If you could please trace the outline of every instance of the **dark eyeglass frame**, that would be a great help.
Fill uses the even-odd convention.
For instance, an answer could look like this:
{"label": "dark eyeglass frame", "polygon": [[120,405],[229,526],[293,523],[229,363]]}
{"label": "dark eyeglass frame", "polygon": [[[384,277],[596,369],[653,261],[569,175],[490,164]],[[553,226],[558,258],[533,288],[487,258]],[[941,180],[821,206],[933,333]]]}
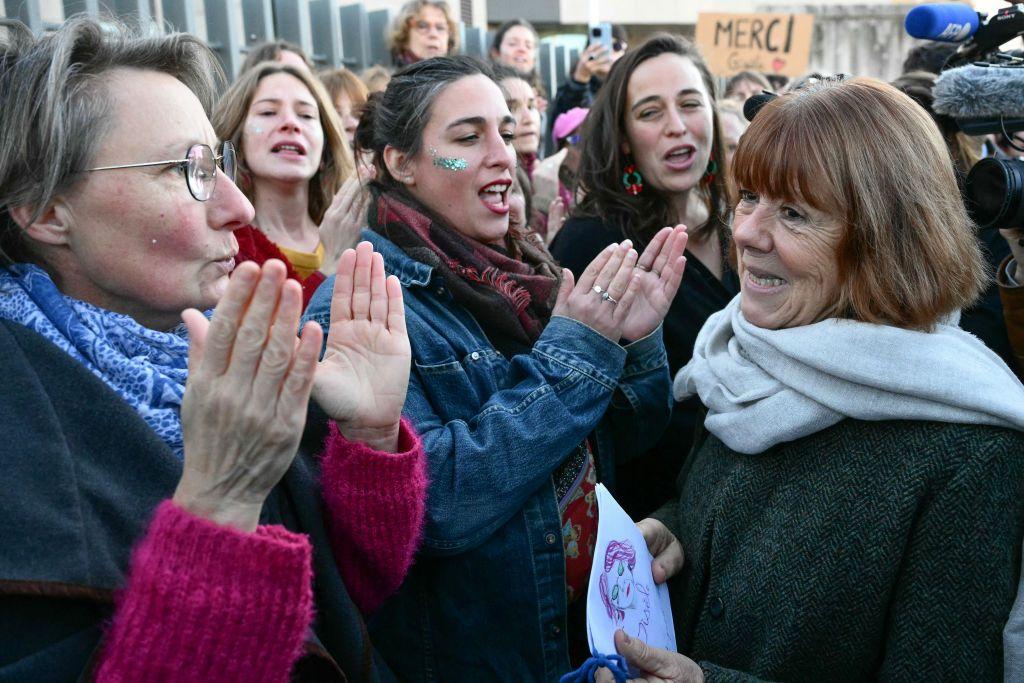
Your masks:
{"label": "dark eyeglass frame", "polygon": [[[174,165],[179,165],[185,172],[186,185],[194,199],[203,202],[208,201],[214,194],[218,167],[233,183],[235,181],[236,157],[233,145],[230,141],[223,141],[220,146],[221,154],[215,155],[212,148],[208,145],[201,143],[189,146],[185,159],[166,160],[105,166],[85,169],[86,172]],[[200,172],[205,172],[205,176],[199,176]],[[205,162],[206,166],[200,166]]]}

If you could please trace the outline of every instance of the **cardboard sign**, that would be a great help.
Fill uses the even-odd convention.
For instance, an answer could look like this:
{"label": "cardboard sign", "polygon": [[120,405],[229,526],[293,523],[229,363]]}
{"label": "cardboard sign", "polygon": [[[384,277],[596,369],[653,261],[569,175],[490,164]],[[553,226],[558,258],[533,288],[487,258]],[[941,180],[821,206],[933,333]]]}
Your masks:
{"label": "cardboard sign", "polygon": [[808,14],[753,14],[699,13],[696,31],[696,41],[714,75],[727,77],[745,70],[796,77],[807,73],[813,29],[813,16]]}

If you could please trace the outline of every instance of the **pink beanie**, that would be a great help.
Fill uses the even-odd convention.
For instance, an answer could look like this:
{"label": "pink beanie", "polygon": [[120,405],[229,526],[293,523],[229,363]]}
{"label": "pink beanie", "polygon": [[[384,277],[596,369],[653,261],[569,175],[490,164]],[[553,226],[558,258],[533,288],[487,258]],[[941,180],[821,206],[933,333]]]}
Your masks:
{"label": "pink beanie", "polygon": [[556,143],[569,135],[582,124],[588,113],[588,108],[575,107],[561,114],[556,119],[552,131]]}

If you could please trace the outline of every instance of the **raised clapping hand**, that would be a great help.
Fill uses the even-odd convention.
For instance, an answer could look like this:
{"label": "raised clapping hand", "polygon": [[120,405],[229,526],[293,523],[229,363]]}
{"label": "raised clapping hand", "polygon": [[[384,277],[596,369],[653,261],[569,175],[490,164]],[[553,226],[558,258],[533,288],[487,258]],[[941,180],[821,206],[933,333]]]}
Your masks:
{"label": "raised clapping hand", "polygon": [[331,307],[331,322],[324,356],[316,370],[313,395],[325,412],[336,420],[343,435],[350,439],[361,441],[379,450],[394,451],[397,446],[400,420],[408,386],[412,352],[406,330],[402,288],[396,276],[385,277],[383,260],[369,242],[362,242],[354,249],[345,250],[339,261]]}
{"label": "raised clapping hand", "polygon": [[331,204],[325,212],[319,227],[321,241],[324,246],[324,260],[320,270],[327,276],[334,274],[335,268],[344,250],[354,247],[358,240],[361,229],[367,225],[367,211],[370,201],[370,194],[365,187],[358,173],[353,173],[342,185],[334,197]]}
{"label": "raised clapping hand", "polygon": [[571,318],[590,327],[616,343],[621,339],[623,325],[632,306],[637,292],[637,275],[634,271],[637,260],[637,253],[627,239],[620,244],[609,245],[586,267],[577,284],[569,269],[563,269],[563,278],[552,314]]}
{"label": "raised clapping hand", "polygon": [[188,309],[181,314],[190,334],[189,373],[181,413],[184,442],[184,470],[173,497],[176,503],[193,514],[246,531],[255,530],[264,499],[288,469],[296,453],[303,429],[323,332],[315,322],[306,324],[300,339],[295,338],[302,307],[301,286],[287,278],[284,263],[270,259],[262,268],[250,262],[241,263],[235,270],[210,322],[198,310]]}
{"label": "raised clapping hand", "polygon": [[547,223],[547,232],[545,236],[545,244],[549,247],[563,226],[566,220],[566,210],[565,203],[560,197],[556,197],[549,204]]}
{"label": "raised clapping hand", "polygon": [[637,297],[622,326],[622,336],[629,341],[641,339],[655,330],[665,317],[681,283],[686,261],[683,255],[687,241],[686,226],[679,225],[674,228],[666,227],[659,231],[650,242],[637,262]]}

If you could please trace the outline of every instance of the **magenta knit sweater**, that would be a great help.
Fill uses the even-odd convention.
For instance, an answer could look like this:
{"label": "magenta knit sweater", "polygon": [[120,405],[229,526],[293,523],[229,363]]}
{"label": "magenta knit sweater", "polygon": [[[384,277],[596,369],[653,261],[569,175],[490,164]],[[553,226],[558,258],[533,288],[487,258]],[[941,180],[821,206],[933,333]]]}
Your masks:
{"label": "magenta knit sweater", "polygon": [[[292,665],[301,655],[304,637],[313,615],[312,549],[307,537],[274,525],[261,526],[251,535],[193,516],[167,500],[160,505],[145,537],[135,547],[127,587],[119,599],[97,674],[98,681],[180,680],[186,671],[190,680],[219,681],[287,681]],[[403,580],[418,545],[424,516],[426,481],[423,447],[409,425],[403,420],[397,454],[386,454],[343,438],[332,421],[322,461],[322,485],[332,546],[351,597],[364,613],[374,610]]]}

